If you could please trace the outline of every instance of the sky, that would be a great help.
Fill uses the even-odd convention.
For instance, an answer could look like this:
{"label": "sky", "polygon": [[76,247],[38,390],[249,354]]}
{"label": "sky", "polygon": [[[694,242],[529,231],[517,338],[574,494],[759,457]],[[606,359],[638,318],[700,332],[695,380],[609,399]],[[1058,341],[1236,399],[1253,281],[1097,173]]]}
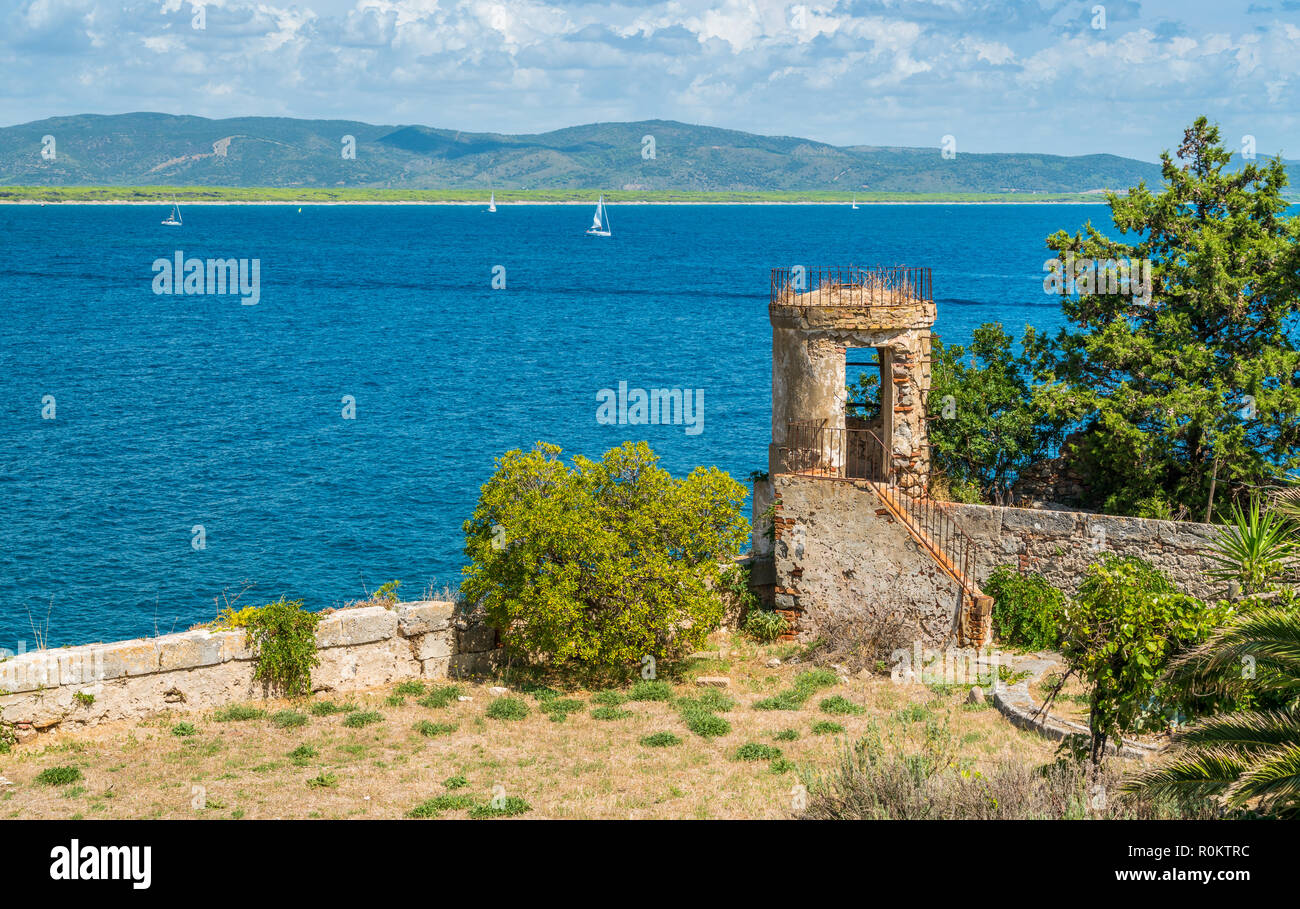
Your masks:
{"label": "sky", "polygon": [[1258,152],[1300,159],[1300,0],[1059,2],[1055,0],[850,0],[795,3],[748,0],[645,2],[428,0],[0,0],[0,126],[71,114],[152,111],[213,117],[256,115],[351,119],[381,124],[419,124],[469,131],[531,133],[591,122],[666,119],[850,145],[940,146],[951,135],[957,150],[969,152],[1112,153],[1151,161],[1178,144],[1184,127],[1202,113],[1219,123],[1230,148],[1253,136]]}

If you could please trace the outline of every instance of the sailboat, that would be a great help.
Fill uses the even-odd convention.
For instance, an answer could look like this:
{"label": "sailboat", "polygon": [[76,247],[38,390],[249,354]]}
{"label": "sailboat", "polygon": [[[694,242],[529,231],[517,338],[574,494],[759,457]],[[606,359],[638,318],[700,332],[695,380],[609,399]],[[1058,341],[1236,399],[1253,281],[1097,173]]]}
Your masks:
{"label": "sailboat", "polygon": [[610,228],[607,211],[604,205],[602,194],[599,198],[595,212],[592,225],[586,232],[586,235],[593,236],[610,237],[612,234]]}
{"label": "sailboat", "polygon": [[859,208],[856,203],[856,196],[854,196],[851,206],[851,210],[858,210]]}
{"label": "sailboat", "polygon": [[165,226],[181,226],[182,222],[178,204],[174,197],[173,204],[173,208],[171,214],[160,223]]}
{"label": "sailboat", "polygon": [[496,212],[495,200],[494,191],[491,195],[488,212]]}

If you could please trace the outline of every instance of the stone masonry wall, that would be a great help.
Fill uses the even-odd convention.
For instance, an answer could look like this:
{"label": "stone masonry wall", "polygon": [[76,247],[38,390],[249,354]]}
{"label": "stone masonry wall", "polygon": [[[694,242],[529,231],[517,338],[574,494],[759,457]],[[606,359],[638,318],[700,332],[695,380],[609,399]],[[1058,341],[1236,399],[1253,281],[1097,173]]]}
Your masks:
{"label": "stone masonry wall", "polygon": [[[954,634],[959,595],[957,584],[939,570],[931,557],[914,542],[904,526],[891,520],[872,491],[864,485],[778,474],[762,497],[776,496],[775,524],[776,542],[772,556],[776,606],[794,626],[800,639],[811,639],[838,618],[881,610],[904,617],[928,644],[945,646]],[[976,581],[982,584],[998,564],[1043,574],[1049,582],[1073,595],[1084,576],[1085,568],[1106,553],[1142,556],[1162,570],[1184,591],[1203,598],[1226,593],[1208,577],[1210,547],[1219,529],[1209,525],[1058,511],[949,503],[945,507],[974,544]]]}
{"label": "stone masonry wall", "polygon": [[[167,709],[203,709],[264,697],[263,688],[253,680],[254,661],[242,630],[226,631],[195,630],[158,637],[25,653],[0,662],[0,719],[17,727],[20,737],[63,724],[88,725],[106,721],[141,717]],[[487,674],[498,662],[495,629],[456,613],[454,604],[435,600],[336,610],[321,619],[316,634],[320,664],[311,672],[314,692],[361,690],[405,679],[459,677]]]}

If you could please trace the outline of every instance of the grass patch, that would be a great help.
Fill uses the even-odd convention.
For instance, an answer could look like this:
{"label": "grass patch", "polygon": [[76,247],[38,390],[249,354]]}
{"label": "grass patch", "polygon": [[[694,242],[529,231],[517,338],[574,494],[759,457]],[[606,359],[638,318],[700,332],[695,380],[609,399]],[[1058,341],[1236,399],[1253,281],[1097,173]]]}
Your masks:
{"label": "grass patch", "polygon": [[779,775],[795,770],[795,764],[783,756],[770,761],[769,770],[773,775]]}
{"label": "grass patch", "polygon": [[529,708],[525,702],[518,698],[504,696],[496,699],[490,704],[485,713],[489,718],[508,721],[515,721],[522,720],[528,716],[530,712]]}
{"label": "grass patch", "polygon": [[416,680],[403,681],[394,688],[394,695],[418,697],[422,696],[426,693],[427,689],[424,683]]}
{"label": "grass patch", "polygon": [[773,740],[787,742],[799,740],[799,732],[792,728],[777,731],[773,736]]}
{"label": "grass patch", "polygon": [[911,704],[906,707],[901,709],[893,714],[893,719],[899,722],[904,723],[925,722],[934,718],[934,714],[928,707],[918,704]]}
{"label": "grass patch", "polygon": [[674,695],[673,687],[669,682],[661,680],[640,680],[632,686],[627,695],[627,701],[670,701]]}
{"label": "grass patch", "polygon": [[437,817],[444,811],[462,810],[475,807],[478,801],[472,796],[467,794],[445,794],[428,799],[406,813],[406,817],[416,819]]}
{"label": "grass patch", "polygon": [[632,712],[621,708],[610,706],[600,706],[593,709],[591,715],[593,719],[609,721],[624,719],[633,716]]}
{"label": "grass patch", "polygon": [[67,785],[78,782],[83,779],[82,771],[76,767],[66,766],[54,766],[41,771],[35,778],[35,782],[41,785],[52,786]]}
{"label": "grass patch", "polygon": [[343,721],[342,725],[349,728],[361,728],[365,726],[383,721],[383,715],[374,711],[360,711],[349,714]]}
{"label": "grass patch", "polygon": [[264,710],[246,705],[232,705],[214,712],[214,721],[221,722],[246,721],[260,718],[266,715]]}
{"label": "grass patch", "polygon": [[531,805],[523,799],[515,796],[510,796],[499,799],[495,799],[487,804],[478,805],[470,810],[469,815],[470,819],[487,819],[517,816],[531,810]]}
{"label": "grass patch", "polygon": [[728,695],[717,689],[710,688],[693,698],[685,698],[678,702],[682,710],[702,710],[717,713],[729,712],[735,705],[735,701]]}
{"label": "grass patch", "polygon": [[272,723],[279,728],[294,728],[304,726],[308,723],[308,717],[304,714],[294,710],[282,710],[273,715],[271,718]]}
{"label": "grass patch", "polygon": [[815,735],[826,735],[841,734],[845,732],[845,727],[838,723],[831,721],[818,721],[812,725],[811,732]]}
{"label": "grass patch", "polygon": [[187,737],[197,735],[197,728],[191,723],[186,721],[175,723],[171,730],[172,735],[179,737]]}
{"label": "grass patch", "polygon": [[461,686],[453,684],[435,687],[429,690],[427,694],[417,702],[421,706],[428,708],[443,708],[456,701],[463,693]]}
{"label": "grass patch", "polygon": [[734,755],[734,759],[740,761],[753,761],[774,760],[783,756],[780,749],[770,745],[758,743],[748,743],[739,747]]}
{"label": "grass patch", "polygon": [[313,704],[309,709],[311,714],[318,717],[325,717],[338,714],[351,712],[357,709],[354,705],[343,705],[329,701],[321,701]]}
{"label": "grass patch", "polygon": [[794,711],[802,709],[812,692],[806,692],[795,689],[787,689],[775,695],[756,701],[753,705],[754,709],[767,711],[778,710]]}
{"label": "grass patch", "polygon": [[682,719],[689,730],[704,738],[721,737],[731,732],[731,724],[724,718],[704,710],[689,710],[682,713]]}
{"label": "grass patch", "polygon": [[452,733],[458,728],[456,724],[442,723],[436,723],[425,720],[415,723],[412,729],[421,735],[429,738]]}
{"label": "grass patch", "polygon": [[678,736],[672,733],[664,731],[645,736],[640,739],[640,745],[647,747],[672,747],[682,744],[682,739]]}
{"label": "grass patch", "polygon": [[832,715],[861,715],[866,712],[866,708],[839,695],[823,698],[819,705],[822,712]]}
{"label": "grass patch", "polygon": [[452,790],[463,788],[469,785],[467,778],[462,775],[457,775],[448,778],[442,782],[447,789]]}
{"label": "grass patch", "polygon": [[556,698],[543,701],[540,705],[540,710],[554,722],[564,722],[569,714],[580,712],[584,706],[580,700],[569,698]]}
{"label": "grass patch", "polygon": [[621,692],[610,689],[595,692],[591,699],[593,703],[604,706],[616,707],[624,703],[629,699],[627,695]]}
{"label": "grass patch", "polygon": [[304,744],[299,746],[289,753],[288,756],[296,765],[302,766],[308,763],[312,759],[320,755],[318,750],[310,745]]}
{"label": "grass patch", "polygon": [[315,777],[307,780],[306,785],[310,788],[336,788],[339,782],[338,777],[333,773],[323,771]]}

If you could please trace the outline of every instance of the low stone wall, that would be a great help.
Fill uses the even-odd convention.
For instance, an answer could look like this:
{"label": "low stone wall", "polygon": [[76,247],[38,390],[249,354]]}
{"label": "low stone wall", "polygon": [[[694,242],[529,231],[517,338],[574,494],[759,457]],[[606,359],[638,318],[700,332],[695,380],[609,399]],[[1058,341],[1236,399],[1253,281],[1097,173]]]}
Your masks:
{"label": "low stone wall", "polygon": [[[20,737],[65,724],[87,725],[106,721],[141,717],[167,709],[200,709],[263,698],[263,686],[253,680],[254,662],[243,631],[194,630],[160,637],[24,653],[0,662],[0,719],[17,727]],[[323,617],[315,632],[320,663],[312,672],[313,692],[361,690],[405,679],[475,676],[490,673],[499,661],[495,629],[456,612],[453,602],[424,601],[337,610]]]}
{"label": "low stone wall", "polygon": [[[775,607],[785,615],[801,639],[810,639],[846,618],[888,615],[902,617],[926,644],[945,646],[953,642],[959,588],[912,539],[905,527],[890,518],[873,492],[863,484],[784,475],[755,484],[755,587],[770,583]],[[1006,565],[1043,574],[1050,583],[1073,595],[1089,566],[1107,553],[1142,556],[1167,574],[1183,591],[1199,597],[1223,596],[1227,591],[1209,578],[1211,544],[1221,529],[1212,525],[1099,515],[1087,513],[949,503],[944,505],[960,528],[974,541],[975,581],[982,584],[997,565]],[[766,541],[767,522],[757,511],[775,499],[775,546]]]}

